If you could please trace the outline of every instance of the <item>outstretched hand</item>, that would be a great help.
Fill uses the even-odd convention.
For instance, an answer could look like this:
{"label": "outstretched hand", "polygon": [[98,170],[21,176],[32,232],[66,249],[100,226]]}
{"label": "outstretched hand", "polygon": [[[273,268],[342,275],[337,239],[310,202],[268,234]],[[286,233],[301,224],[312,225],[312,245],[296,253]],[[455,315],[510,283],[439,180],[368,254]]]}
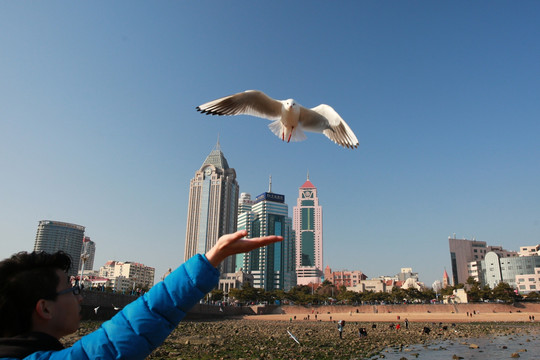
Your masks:
{"label": "outstretched hand", "polygon": [[263,237],[248,239],[244,239],[248,231],[242,230],[235,233],[223,235],[214,246],[206,253],[206,257],[211,264],[216,267],[227,257],[235,254],[248,252],[254,249],[277,242],[282,241],[284,237],[274,235]]}

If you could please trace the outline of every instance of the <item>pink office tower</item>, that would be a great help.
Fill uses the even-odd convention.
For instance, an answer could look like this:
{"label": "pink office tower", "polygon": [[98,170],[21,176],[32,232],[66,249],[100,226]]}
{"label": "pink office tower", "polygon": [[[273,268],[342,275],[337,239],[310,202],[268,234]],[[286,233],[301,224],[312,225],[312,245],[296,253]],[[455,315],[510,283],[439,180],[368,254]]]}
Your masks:
{"label": "pink office tower", "polygon": [[306,285],[312,283],[320,283],[322,274],[323,264],[322,242],[323,238],[322,225],[322,208],[319,204],[316,187],[309,181],[309,173],[306,182],[299,189],[299,196],[297,200],[297,205],[293,210],[293,228],[295,232],[296,240],[296,259],[297,281],[297,285]]}

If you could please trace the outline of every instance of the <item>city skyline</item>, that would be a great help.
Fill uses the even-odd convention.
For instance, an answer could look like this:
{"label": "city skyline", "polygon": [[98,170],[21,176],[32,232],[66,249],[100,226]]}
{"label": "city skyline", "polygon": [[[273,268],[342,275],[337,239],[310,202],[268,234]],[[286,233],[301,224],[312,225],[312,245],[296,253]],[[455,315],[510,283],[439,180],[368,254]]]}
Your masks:
{"label": "city skyline", "polygon": [[[428,286],[451,268],[447,236],[479,240],[511,250],[540,242],[540,177],[538,135],[540,131],[540,83],[539,2],[525,0],[517,3],[469,2],[316,2],[283,4],[240,1],[238,6],[220,2],[159,2],[127,1],[81,3],[55,0],[46,2],[0,2],[0,45],[6,55],[0,58],[3,77],[0,86],[0,238],[0,254],[4,258],[22,250],[32,251],[37,223],[44,218],[85,225],[87,234],[96,244],[95,265],[111,259],[131,260],[156,266],[156,278],[183,262],[190,179],[219,137],[222,149],[238,174],[239,191],[259,195],[271,174],[274,191],[293,201],[308,170],[324,200],[324,263],[335,269],[360,270],[369,276],[398,273],[401,267],[412,267]],[[222,117],[203,116],[194,108],[208,100],[254,88],[276,98],[291,98],[307,108],[324,102],[334,108],[353,130],[361,144],[354,150],[341,149],[323,136],[308,136],[307,141],[285,143],[265,129],[267,121],[246,116]]]}

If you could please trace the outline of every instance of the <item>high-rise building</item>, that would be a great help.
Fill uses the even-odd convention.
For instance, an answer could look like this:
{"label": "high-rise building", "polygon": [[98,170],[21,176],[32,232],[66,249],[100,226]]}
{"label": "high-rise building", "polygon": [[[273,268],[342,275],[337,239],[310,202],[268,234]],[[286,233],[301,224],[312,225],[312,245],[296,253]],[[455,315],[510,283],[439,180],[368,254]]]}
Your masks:
{"label": "high-rise building", "polygon": [[[86,271],[93,270],[94,260],[96,247],[95,242],[90,239],[90,237],[85,236],[83,239],[83,244],[81,252],[81,258],[83,257],[85,258],[83,271]],[[83,266],[81,263],[81,267]]]}
{"label": "high-rise building", "polygon": [[[229,167],[228,163],[221,150],[218,142],[190,182],[190,189],[186,232],[184,261],[186,261],[197,253],[204,254],[215,245],[221,235],[236,232],[239,185],[236,180],[236,173],[234,169]],[[221,265],[220,272],[234,272],[234,255],[226,259]]]}
{"label": "high-rise building", "polygon": [[293,232],[291,219],[288,215],[288,209],[284,195],[273,193],[271,191],[262,193],[252,203],[249,195],[244,193],[240,205],[245,211],[238,216],[238,230],[247,230],[249,238],[272,235],[279,235],[284,237],[283,241],[269,245],[265,247],[253,250],[248,253],[236,255],[236,271],[242,270],[254,276],[253,287],[262,288],[267,291],[277,289],[289,290],[296,285]]}
{"label": "high-rise building", "polygon": [[492,251],[501,256],[502,257],[511,257],[518,256],[517,252],[508,251],[499,246],[487,246],[486,242],[482,241],[462,239],[456,239],[454,234],[454,237],[448,237],[449,243],[452,271],[452,278],[454,286],[460,283],[465,284],[469,276],[471,276],[477,280],[479,280],[477,277],[478,273],[476,269],[479,261],[484,260],[487,253]]}
{"label": "high-rise building", "polygon": [[316,187],[311,182],[308,175],[307,179],[303,185],[299,188],[299,196],[297,200],[297,205],[293,209],[293,228],[295,232],[296,241],[296,262],[297,284],[302,285],[306,285],[312,283],[320,283],[323,272],[323,245],[322,216],[322,208],[319,204],[319,200]]}
{"label": "high-rise building", "polygon": [[72,263],[68,275],[76,276],[79,269],[80,259],[84,235],[85,227],[79,225],[56,221],[46,220],[39,221],[34,248],[34,251],[43,251],[49,253],[54,253],[61,250],[70,256]]}
{"label": "high-rise building", "polygon": [[484,260],[479,261],[478,267],[479,281],[482,286],[488,285],[492,289],[496,287],[500,282],[505,282],[513,288],[517,288],[520,284],[516,282],[524,276],[522,275],[533,274],[535,270],[535,268],[540,267],[540,256],[519,256],[505,257],[494,251],[489,251],[486,255]]}

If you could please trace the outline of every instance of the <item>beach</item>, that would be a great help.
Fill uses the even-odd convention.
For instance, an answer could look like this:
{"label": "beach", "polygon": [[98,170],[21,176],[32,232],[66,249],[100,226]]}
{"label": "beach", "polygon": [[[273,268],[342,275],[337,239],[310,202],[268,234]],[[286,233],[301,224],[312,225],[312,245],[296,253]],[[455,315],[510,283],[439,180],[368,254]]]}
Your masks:
{"label": "beach", "polygon": [[[293,314],[276,314],[248,316],[215,320],[181,322],[163,344],[150,355],[148,359],[372,359],[392,356],[392,352],[404,355],[397,358],[421,358],[428,348],[457,345],[477,352],[481,356],[486,349],[474,348],[476,339],[492,340],[499,339],[505,343],[519,338],[519,349],[513,352],[532,355],[540,339],[540,326],[538,322],[529,321],[527,313],[481,313],[467,318],[466,314],[422,313],[407,313],[359,314],[348,312],[338,312],[329,314],[318,314],[316,321],[311,313],[298,314],[296,321]],[[70,345],[79,338],[99,327],[101,322],[85,321],[76,335],[66,339],[66,345]],[[343,339],[339,338],[336,320],[345,320]],[[367,329],[367,336],[359,337],[358,330],[363,327]],[[409,329],[405,329],[405,318],[409,319]],[[294,335],[300,344],[293,339],[290,334]],[[427,335],[424,328],[431,329]],[[399,322],[401,329],[395,329]]]}
{"label": "beach", "polygon": [[465,323],[492,322],[496,323],[503,322],[531,322],[530,317],[534,316],[536,320],[540,321],[540,313],[534,312],[493,312],[489,313],[480,311],[475,313],[474,311],[462,313],[420,312],[402,312],[380,313],[356,313],[352,310],[349,312],[322,313],[301,312],[297,313],[258,315],[247,315],[242,318],[248,320],[259,321],[263,320],[270,321],[286,321],[295,316],[297,320],[302,320],[309,315],[310,321],[315,321],[315,315],[317,315],[317,320],[328,321],[340,320],[341,319],[348,321],[359,322],[403,322],[406,318],[411,322],[424,322]]}

